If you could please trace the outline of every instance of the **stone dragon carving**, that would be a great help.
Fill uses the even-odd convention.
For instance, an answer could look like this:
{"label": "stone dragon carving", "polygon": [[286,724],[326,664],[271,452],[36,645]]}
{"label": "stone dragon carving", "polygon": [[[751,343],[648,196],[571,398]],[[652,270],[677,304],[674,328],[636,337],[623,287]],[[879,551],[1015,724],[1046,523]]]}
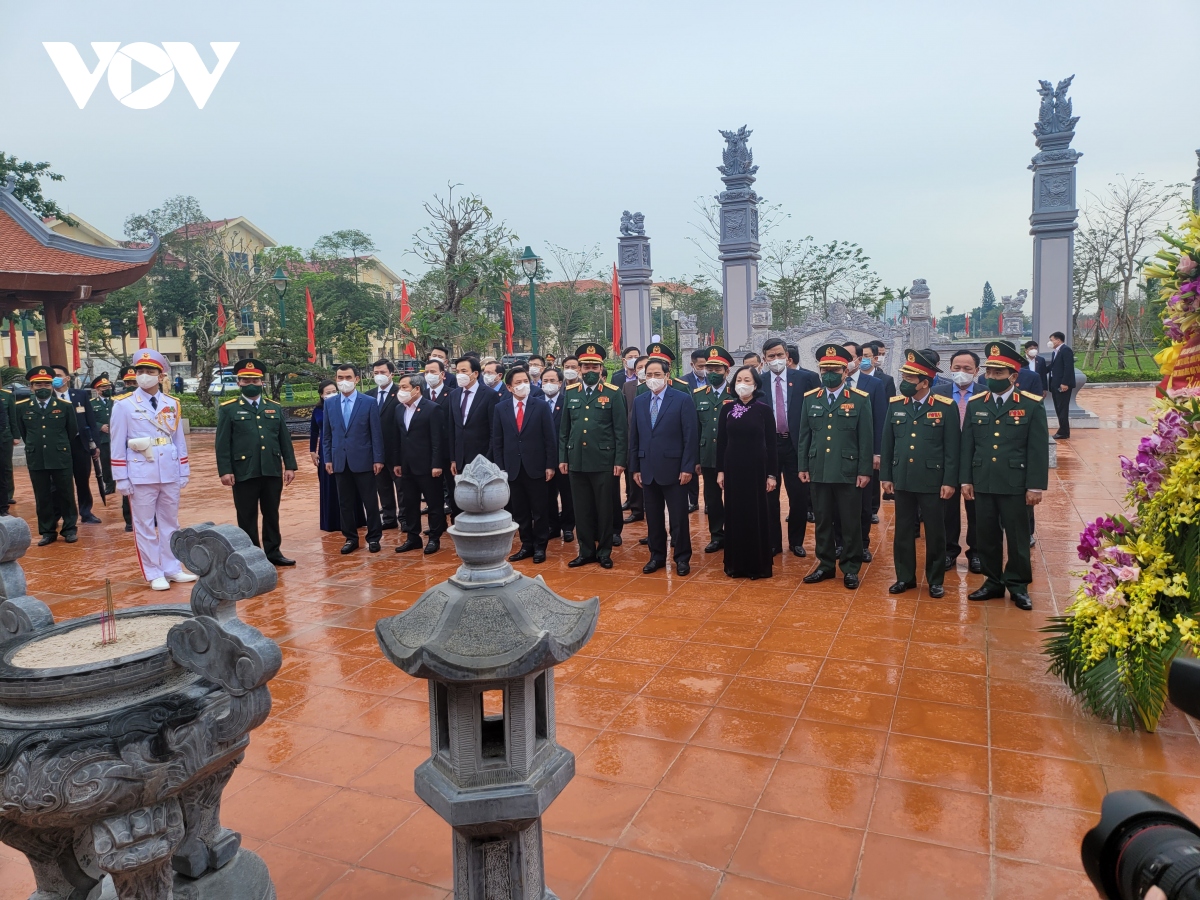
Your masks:
{"label": "stone dragon carving", "polygon": [[758,166],[753,164],[753,154],[749,147],[747,142],[753,131],[743,125],[736,131],[719,130],[721,135],[726,141],[726,147],[723,153],[723,165],[716,167],[725,177],[745,176],[752,176],[757,172]]}

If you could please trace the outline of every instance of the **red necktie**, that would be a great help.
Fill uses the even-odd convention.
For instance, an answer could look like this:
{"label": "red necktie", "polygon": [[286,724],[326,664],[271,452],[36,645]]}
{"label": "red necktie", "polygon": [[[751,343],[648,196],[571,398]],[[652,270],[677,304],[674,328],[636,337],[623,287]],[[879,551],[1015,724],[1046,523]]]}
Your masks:
{"label": "red necktie", "polygon": [[523,401],[519,400],[518,401],[516,417],[517,427],[519,432],[523,430]]}

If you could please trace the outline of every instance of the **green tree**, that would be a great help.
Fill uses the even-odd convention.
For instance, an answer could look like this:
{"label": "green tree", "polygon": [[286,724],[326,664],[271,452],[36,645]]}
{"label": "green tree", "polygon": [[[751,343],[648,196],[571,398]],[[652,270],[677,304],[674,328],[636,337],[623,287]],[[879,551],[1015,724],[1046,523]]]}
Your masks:
{"label": "green tree", "polygon": [[985,281],[981,303],[981,312],[986,315],[990,311],[996,306],[996,298],[993,290],[989,282]]}
{"label": "green tree", "polygon": [[51,170],[52,163],[24,161],[0,151],[0,182],[6,181],[10,176],[15,179],[14,196],[29,209],[44,218],[55,217],[68,224],[77,224],[55,202],[45,197],[42,192],[42,179],[58,183],[64,180],[64,176]]}
{"label": "green tree", "polygon": [[340,272],[347,270],[353,274],[353,280],[358,283],[360,269],[373,266],[373,261],[361,259],[363,255],[375,252],[377,248],[370,235],[357,229],[343,229],[321,236],[314,245],[310,255],[314,262],[322,262],[327,270]]}

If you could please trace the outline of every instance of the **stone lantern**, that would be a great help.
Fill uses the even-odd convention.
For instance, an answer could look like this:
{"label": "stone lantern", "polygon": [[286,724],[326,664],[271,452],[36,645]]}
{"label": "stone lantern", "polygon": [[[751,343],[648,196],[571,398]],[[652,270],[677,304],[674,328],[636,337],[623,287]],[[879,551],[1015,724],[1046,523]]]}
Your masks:
{"label": "stone lantern", "polygon": [[593,635],[599,611],[599,598],[573,603],[552,592],[541,579],[518,574],[506,560],[517,525],[503,508],[510,494],[503,471],[479,456],[459,475],[454,498],[463,511],[449,531],[463,564],[449,580],[426,591],[408,611],[377,622],[376,633],[385,656],[408,674],[429,680],[431,758],[415,769],[415,792],[452,826],[454,887],[456,900],[555,898],[545,886],[540,817],[574,775],[574,755],[556,743],[553,667],[575,654]]}

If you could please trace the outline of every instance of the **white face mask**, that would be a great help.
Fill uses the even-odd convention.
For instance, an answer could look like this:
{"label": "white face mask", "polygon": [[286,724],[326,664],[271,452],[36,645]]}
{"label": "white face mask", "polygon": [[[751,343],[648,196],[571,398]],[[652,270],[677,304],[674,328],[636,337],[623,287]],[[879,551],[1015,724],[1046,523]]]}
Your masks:
{"label": "white face mask", "polygon": [[650,390],[657,393],[664,389],[667,381],[661,377],[655,377],[646,379],[646,383]]}
{"label": "white face mask", "polygon": [[404,390],[402,389],[397,391],[397,396],[400,402],[407,405],[413,398],[414,392],[410,390]]}
{"label": "white face mask", "polygon": [[391,384],[392,380],[390,374],[379,373],[374,375],[374,381],[377,386],[382,389]]}
{"label": "white face mask", "polygon": [[537,365],[529,366],[529,373],[531,377],[537,377],[543,371],[542,367]]}
{"label": "white face mask", "polygon": [[440,383],[441,379],[440,373],[427,372],[424,376],[425,382],[430,388],[434,388]]}
{"label": "white face mask", "polygon": [[354,380],[345,380],[339,379],[337,382],[337,388],[342,394],[347,395],[354,392],[356,386]]}
{"label": "white face mask", "polygon": [[1038,354],[1038,349],[1030,348],[1027,352],[1027,357],[1032,360],[1036,358]]}
{"label": "white face mask", "polygon": [[580,372],[576,369],[569,368],[564,370],[564,378],[568,381],[574,381],[580,379]]}
{"label": "white face mask", "polygon": [[959,371],[952,371],[948,374],[952,382],[960,387],[964,387],[975,380],[975,376],[967,372]]}
{"label": "white face mask", "polygon": [[554,381],[550,383],[545,383],[542,385],[542,389],[546,396],[553,398],[557,395],[560,389],[560,385]]}
{"label": "white face mask", "polygon": [[328,392],[322,395],[322,401],[326,401],[336,396],[336,391],[332,392]]}
{"label": "white face mask", "polygon": [[137,385],[144,390],[149,390],[159,384],[159,376],[152,374],[136,374]]}
{"label": "white face mask", "polygon": [[[491,387],[495,385],[499,379],[498,375],[494,373],[484,373],[483,378],[485,385]],[[463,384],[460,380],[460,385]]]}
{"label": "white face mask", "polygon": [[625,359],[625,365],[626,369],[631,371],[636,368],[637,356]]}
{"label": "white face mask", "polygon": [[644,383],[646,380],[646,375],[644,371],[637,372],[638,381]]}
{"label": "white face mask", "polygon": [[527,382],[513,385],[512,384],[511,391],[518,399],[523,399],[530,393],[530,386]]}
{"label": "white face mask", "polygon": [[787,365],[786,359],[780,358],[770,360],[767,364],[769,368],[773,373],[778,374],[782,373],[786,369]]}
{"label": "white face mask", "polygon": [[470,382],[470,376],[465,373],[456,373],[456,379],[458,386],[464,388],[468,386]]}
{"label": "white face mask", "polygon": [[738,383],[735,387],[736,394],[744,400],[749,398],[754,393],[755,389],[754,384]]}

